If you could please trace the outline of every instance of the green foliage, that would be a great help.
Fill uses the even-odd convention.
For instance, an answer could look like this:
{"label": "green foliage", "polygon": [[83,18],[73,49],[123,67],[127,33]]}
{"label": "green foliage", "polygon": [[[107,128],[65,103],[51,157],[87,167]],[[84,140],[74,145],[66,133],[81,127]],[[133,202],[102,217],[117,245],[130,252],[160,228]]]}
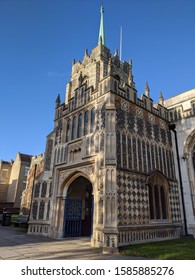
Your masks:
{"label": "green foliage", "polygon": [[146,258],[158,259],[167,260],[195,260],[195,239],[189,238],[180,238],[182,239],[171,240],[158,242],[143,244],[135,245],[131,245],[127,247],[123,250],[123,254],[131,256],[140,256]]}

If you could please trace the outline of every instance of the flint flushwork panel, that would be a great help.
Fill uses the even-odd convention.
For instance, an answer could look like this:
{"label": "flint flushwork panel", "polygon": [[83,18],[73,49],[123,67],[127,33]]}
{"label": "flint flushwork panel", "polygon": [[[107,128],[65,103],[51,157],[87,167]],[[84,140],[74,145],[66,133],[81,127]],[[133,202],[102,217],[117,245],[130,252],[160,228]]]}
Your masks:
{"label": "flint flushwork panel", "polygon": [[120,171],[117,175],[117,182],[118,188],[117,192],[118,198],[118,225],[121,226],[133,225],[146,224],[149,222],[148,193],[147,187],[145,182],[146,178],[143,176],[137,176],[130,173]]}
{"label": "flint flushwork panel", "polygon": [[124,102],[118,99],[116,103],[117,108],[116,115],[116,134],[117,168],[137,172],[149,173],[155,170],[161,171],[164,175],[171,179],[175,179],[175,175],[173,159],[171,151],[171,143],[169,140],[170,132],[167,124],[156,116],[148,113],[142,109],[136,109],[137,107],[131,104],[124,105]]}
{"label": "flint flushwork panel", "polygon": [[177,183],[173,182],[171,182],[170,185],[169,195],[170,205],[170,209],[172,222],[181,222],[181,216],[180,207],[180,203],[178,187]]}

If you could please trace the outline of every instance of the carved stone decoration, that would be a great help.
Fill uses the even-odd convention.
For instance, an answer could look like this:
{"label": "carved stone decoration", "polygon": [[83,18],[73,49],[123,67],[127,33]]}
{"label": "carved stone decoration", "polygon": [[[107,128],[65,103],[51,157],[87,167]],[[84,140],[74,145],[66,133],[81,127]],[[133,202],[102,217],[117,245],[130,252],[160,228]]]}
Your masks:
{"label": "carved stone decoration", "polygon": [[143,111],[144,110],[138,109],[136,111],[136,116],[139,118],[143,119]]}
{"label": "carved stone decoration", "polygon": [[94,174],[94,165],[92,165],[88,167],[88,174],[90,175]]}
{"label": "carved stone decoration", "polygon": [[99,194],[103,194],[103,184],[104,186],[103,182],[104,172],[103,170],[99,170],[99,181],[98,190]]}
{"label": "carved stone decoration", "polygon": [[102,225],[103,223],[103,200],[104,199],[100,198],[98,204],[98,224]]}
{"label": "carved stone decoration", "polygon": [[51,161],[52,151],[53,145],[53,141],[52,139],[48,139],[46,150],[45,157],[45,169],[46,171],[50,170]]}
{"label": "carved stone decoration", "polygon": [[[94,174],[95,170],[95,166],[94,165],[90,165],[88,166],[80,167],[76,169],[77,172],[80,172],[87,175],[91,177],[91,181],[93,181]],[[59,179],[59,186],[62,186],[63,182],[68,178],[71,173],[74,173],[75,170],[63,170],[61,172],[60,170]]]}
{"label": "carved stone decoration", "polygon": [[160,121],[160,126],[163,130],[164,128],[165,130],[166,126],[164,121]]}
{"label": "carved stone decoration", "polygon": [[71,171],[61,171],[59,177],[59,185],[61,185],[65,179],[69,176],[70,173],[71,175]]}
{"label": "carved stone decoration", "polygon": [[155,124],[155,116],[151,114],[148,114],[148,119],[151,124]]}
{"label": "carved stone decoration", "polygon": [[76,143],[69,145],[69,151],[73,151],[81,149],[82,145],[81,141],[80,143],[79,141],[78,143]]}
{"label": "carved stone decoration", "polygon": [[122,101],[121,104],[121,109],[127,112],[129,111],[129,107],[128,102]]}
{"label": "carved stone decoration", "polygon": [[106,246],[109,247],[113,248],[117,247],[117,235],[111,234],[106,234],[105,239],[106,237]]}
{"label": "carved stone decoration", "polygon": [[62,129],[62,120],[59,120],[56,128],[56,136],[55,145],[60,144],[61,143]]}

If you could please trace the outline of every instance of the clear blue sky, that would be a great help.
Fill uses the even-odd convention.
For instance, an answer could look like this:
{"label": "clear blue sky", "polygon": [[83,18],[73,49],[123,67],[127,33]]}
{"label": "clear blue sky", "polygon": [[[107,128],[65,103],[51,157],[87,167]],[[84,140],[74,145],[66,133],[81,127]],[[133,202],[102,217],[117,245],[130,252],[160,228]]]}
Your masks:
{"label": "clear blue sky", "polygon": [[[60,99],[64,102],[66,84],[69,80],[71,69],[72,59],[82,60],[86,47],[89,52],[97,45],[100,19],[100,6],[102,1],[96,0],[0,0],[0,159],[7,160],[14,159],[17,152],[35,155],[45,151],[46,136],[53,130],[53,125],[55,102],[58,93],[62,94]],[[104,0],[106,41],[107,46],[113,55],[116,48],[119,48],[120,29],[121,25],[123,29],[123,42],[122,59],[128,61],[132,58],[133,62],[133,73],[139,97],[143,92],[147,80],[149,84],[151,96],[156,103],[159,97],[159,91],[163,92],[165,98],[172,96],[195,87],[195,0]]]}

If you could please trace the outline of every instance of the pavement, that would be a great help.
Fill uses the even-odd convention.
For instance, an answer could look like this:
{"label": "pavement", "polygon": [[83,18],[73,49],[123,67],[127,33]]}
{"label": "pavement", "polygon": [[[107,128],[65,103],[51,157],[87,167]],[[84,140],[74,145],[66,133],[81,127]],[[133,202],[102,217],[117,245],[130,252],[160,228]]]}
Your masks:
{"label": "pavement", "polygon": [[144,258],[139,257],[135,257],[125,256],[119,253],[113,254],[103,254],[101,248],[97,248],[91,247],[90,239],[85,237],[77,238],[53,239],[41,236],[28,235],[26,232],[27,230],[23,228],[19,227],[9,226],[2,226],[0,223],[0,260],[77,260],[132,260],[143,260]]}

